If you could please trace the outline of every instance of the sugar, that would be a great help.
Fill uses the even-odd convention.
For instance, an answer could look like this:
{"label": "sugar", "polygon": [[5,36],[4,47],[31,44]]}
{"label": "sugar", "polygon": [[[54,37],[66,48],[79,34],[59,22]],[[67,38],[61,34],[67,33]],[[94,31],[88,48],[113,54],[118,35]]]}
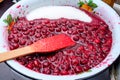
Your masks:
{"label": "sugar", "polygon": [[86,22],[91,22],[92,20],[92,18],[83,11],[78,9],[74,7],[66,6],[47,6],[45,7],[41,7],[34,10],[33,10],[27,14],[26,18],[29,20],[37,19],[42,18],[56,19],[61,18],[75,19],[80,20]]}

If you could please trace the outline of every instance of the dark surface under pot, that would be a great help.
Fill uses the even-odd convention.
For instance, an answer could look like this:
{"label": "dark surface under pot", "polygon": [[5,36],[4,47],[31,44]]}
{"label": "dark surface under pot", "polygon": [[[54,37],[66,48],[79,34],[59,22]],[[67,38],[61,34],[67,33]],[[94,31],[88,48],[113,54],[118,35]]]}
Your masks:
{"label": "dark surface under pot", "polygon": [[[0,80],[33,80],[31,79],[30,79],[18,74],[15,72],[11,70],[13,69],[11,69],[4,63],[0,63]],[[105,71],[99,74],[94,77],[89,79],[84,79],[87,80],[110,80],[109,71],[110,70],[105,70]],[[79,80],[78,78],[77,80]]]}
{"label": "dark surface under pot", "polygon": [[[29,79],[21,75],[16,74],[13,70],[12,72],[12,69],[8,67],[5,63],[0,63],[0,80],[32,80],[30,79]],[[88,80],[110,80],[110,76],[109,69],[106,70],[95,76],[89,79],[85,79]],[[0,18],[5,11],[7,9],[12,5],[13,5],[12,1],[10,0],[5,0],[4,2],[0,3]]]}

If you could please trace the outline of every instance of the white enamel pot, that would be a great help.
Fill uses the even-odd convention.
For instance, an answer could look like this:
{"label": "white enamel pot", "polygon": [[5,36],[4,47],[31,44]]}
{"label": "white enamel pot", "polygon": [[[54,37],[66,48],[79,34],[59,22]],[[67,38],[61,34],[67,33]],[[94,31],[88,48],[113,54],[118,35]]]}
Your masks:
{"label": "white enamel pot", "polygon": [[[6,61],[7,64],[13,69],[19,73],[34,79],[52,80],[69,80],[80,79],[84,79],[95,75],[107,68],[117,59],[120,54],[120,22],[120,18],[116,12],[109,6],[100,0],[93,0],[98,6],[95,10],[104,21],[108,24],[110,29],[112,32],[112,36],[113,40],[112,47],[110,52],[107,56],[101,63],[96,66],[92,68],[90,72],[85,72],[78,75],[73,75],[57,76],[49,75],[38,73],[28,69],[21,65],[17,62],[13,60]],[[77,4],[79,0],[21,0],[21,1],[17,3],[8,9],[2,16],[0,20],[0,52],[3,52],[8,50],[7,37],[8,33],[7,35],[6,25],[3,21],[6,17],[8,14],[12,14],[13,17],[20,16],[24,16],[31,12],[31,11],[36,9],[40,7],[47,6],[58,6],[69,5],[77,7]]]}

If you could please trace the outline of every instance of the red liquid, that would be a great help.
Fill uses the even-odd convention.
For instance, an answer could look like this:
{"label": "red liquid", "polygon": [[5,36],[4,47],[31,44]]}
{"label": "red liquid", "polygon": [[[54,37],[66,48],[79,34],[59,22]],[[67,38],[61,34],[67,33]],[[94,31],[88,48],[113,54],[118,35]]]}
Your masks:
{"label": "red liquid", "polygon": [[77,43],[75,46],[67,48],[54,52],[53,52],[48,55],[34,54],[22,57],[16,58],[17,61],[24,66],[34,71],[46,74],[55,75],[66,75],[77,74],[88,70],[100,63],[103,59],[104,60],[110,51],[112,43],[112,34],[108,27],[108,26],[104,21],[97,17],[93,15],[89,14],[92,18],[94,20],[90,23],[83,22],[78,20],[68,19],[64,18],[52,20],[48,19],[38,19],[31,21],[26,20],[26,18],[20,18],[14,26],[8,37],[9,46],[11,50],[22,47],[28,45],[32,44],[32,43],[37,41],[37,40],[41,39],[58,34],[63,33],[64,33],[70,36],[74,42],[75,41]]}

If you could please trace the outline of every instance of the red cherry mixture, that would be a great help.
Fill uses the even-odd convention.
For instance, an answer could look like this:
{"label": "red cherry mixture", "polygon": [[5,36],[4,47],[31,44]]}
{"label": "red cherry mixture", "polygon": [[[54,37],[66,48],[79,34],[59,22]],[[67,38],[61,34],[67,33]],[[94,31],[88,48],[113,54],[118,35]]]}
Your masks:
{"label": "red cherry mixture", "polygon": [[93,20],[91,23],[83,22],[78,20],[62,18],[58,19],[52,19],[52,20],[44,18],[32,20],[33,21],[29,21],[24,17],[19,18],[18,20],[13,27],[8,37],[8,40],[9,46],[11,50],[29,45],[38,40],[51,36],[62,33],[66,34],[71,37],[72,40],[76,42],[76,45],[72,47],[70,47],[48,54],[44,54],[42,55],[38,53],[34,53],[34,54],[21,57],[15,59],[19,62],[19,63],[28,68],[37,72],[52,75],[68,75],[77,74],[82,72],[87,71],[97,65],[103,60],[104,60],[107,55],[110,51],[112,43],[112,34],[108,27],[108,26],[104,21],[92,14],[90,14],[90,15]]}

